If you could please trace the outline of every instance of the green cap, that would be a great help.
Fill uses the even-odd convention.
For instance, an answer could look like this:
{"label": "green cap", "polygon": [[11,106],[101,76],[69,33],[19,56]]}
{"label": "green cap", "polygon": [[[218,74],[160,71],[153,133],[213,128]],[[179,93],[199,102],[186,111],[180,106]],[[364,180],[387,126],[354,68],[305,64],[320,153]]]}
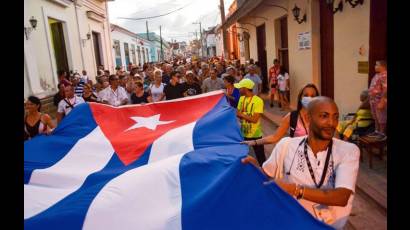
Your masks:
{"label": "green cap", "polygon": [[238,83],[234,84],[234,87],[237,88],[244,88],[253,89],[254,85],[255,85],[253,81],[249,79],[243,79]]}

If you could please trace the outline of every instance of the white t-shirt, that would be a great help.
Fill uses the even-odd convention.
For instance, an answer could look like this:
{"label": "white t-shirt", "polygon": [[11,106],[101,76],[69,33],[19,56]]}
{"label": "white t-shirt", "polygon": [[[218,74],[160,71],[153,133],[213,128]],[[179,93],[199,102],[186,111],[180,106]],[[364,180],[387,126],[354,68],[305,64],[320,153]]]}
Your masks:
{"label": "white t-shirt", "polygon": [[71,111],[72,109],[70,105],[64,100],[66,100],[74,107],[82,103],[85,103],[84,99],[82,97],[74,96],[74,97],[70,99],[66,98],[62,100],[59,102],[57,111],[58,113],[62,113],[66,115],[68,115]]}
{"label": "white t-shirt", "polygon": [[279,74],[277,78],[279,89],[281,91],[286,91],[287,85],[287,81],[289,78],[289,77],[288,73],[285,73],[285,75]]}
{"label": "white t-shirt", "polygon": [[87,83],[88,83],[89,77],[86,75],[81,75],[81,80],[82,78],[84,82]]}
{"label": "white t-shirt", "polygon": [[[330,223],[335,229],[341,229],[346,223],[350,214],[354,197],[355,187],[359,166],[359,161],[360,151],[356,145],[333,138],[332,154],[329,161],[329,164],[325,179],[321,189],[341,188],[346,188],[353,191],[346,206],[345,207],[335,206],[328,206],[332,214],[334,221]],[[290,138],[289,137],[283,138],[274,148],[270,157],[263,165],[263,169],[269,176],[273,176],[276,168],[278,158],[281,152],[284,147],[284,143],[289,141],[287,153],[284,159],[283,166],[283,177],[284,181],[303,185],[310,188],[316,188],[308,168],[304,154],[304,144],[299,145],[306,136]],[[324,166],[327,153],[327,150],[317,153],[317,159],[314,155],[309,145],[307,151],[317,183],[320,181]],[[312,206],[316,203],[300,198],[299,203],[315,217],[314,211]],[[290,175],[286,174],[290,171]]]}
{"label": "white t-shirt", "polygon": [[128,99],[128,97],[126,91],[123,87],[119,86],[118,87],[114,92],[111,87],[112,86],[110,86],[99,92],[98,97],[102,100],[108,101],[108,105],[109,104],[113,106],[119,106],[124,99]]}
{"label": "white t-shirt", "polygon": [[163,83],[161,83],[160,87],[158,87],[154,84],[153,84],[149,87],[150,89],[151,94],[153,102],[161,101],[160,100],[164,90],[165,84]]}

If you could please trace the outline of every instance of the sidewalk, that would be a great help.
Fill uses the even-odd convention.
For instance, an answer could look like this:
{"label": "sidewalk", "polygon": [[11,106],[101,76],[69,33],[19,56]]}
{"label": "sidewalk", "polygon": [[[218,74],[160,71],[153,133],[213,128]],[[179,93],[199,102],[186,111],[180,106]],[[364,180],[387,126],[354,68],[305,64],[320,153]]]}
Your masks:
{"label": "sidewalk", "polygon": [[[364,157],[363,162],[360,163],[360,166],[356,184],[356,194],[362,197],[362,202],[357,201],[358,206],[353,207],[351,216],[349,219],[350,224],[356,227],[362,225],[363,219],[360,217],[361,213],[365,212],[363,204],[374,204],[374,207],[378,209],[383,213],[387,213],[387,169],[385,160],[375,161],[374,169],[370,169],[368,165],[367,156],[367,152],[361,152]],[[283,111],[275,105],[275,107],[271,108],[269,99],[267,95],[261,95],[261,97],[265,103],[264,112],[262,116],[279,127],[283,117],[290,111]]]}

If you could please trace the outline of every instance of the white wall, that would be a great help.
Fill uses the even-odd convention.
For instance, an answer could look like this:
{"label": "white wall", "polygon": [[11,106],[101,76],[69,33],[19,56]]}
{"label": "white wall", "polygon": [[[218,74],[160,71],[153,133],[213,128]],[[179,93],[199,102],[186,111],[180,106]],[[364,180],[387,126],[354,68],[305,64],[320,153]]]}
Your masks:
{"label": "white wall", "polygon": [[[106,19],[99,23],[88,19],[86,15],[86,11],[91,9],[101,14],[106,14],[105,2],[94,0],[87,0],[79,1],[80,5],[77,10],[79,25],[77,24],[76,9],[73,3],[66,1],[44,0],[24,0],[24,23],[25,27],[30,26],[29,20],[33,15],[37,22],[37,28],[30,35],[28,41],[24,35],[24,52],[25,62],[24,66],[27,76],[27,81],[25,84],[25,92],[29,92],[41,98],[53,94],[57,91],[57,69],[48,20],[50,18],[63,22],[64,36],[67,54],[69,69],[80,71],[85,68],[92,80],[96,74],[96,69],[92,42],[88,39],[84,44],[80,39],[86,39],[87,32],[94,30],[101,33],[101,50],[106,68],[112,68],[111,49],[107,49],[111,44]],[[57,3],[62,2],[62,4]]]}
{"label": "white wall", "polygon": [[[363,5],[359,5],[353,8],[348,4],[344,4],[344,8],[342,13],[339,12],[334,15],[334,92],[335,100],[339,108],[339,112],[343,114],[356,111],[360,104],[359,96],[362,90],[367,89],[368,78],[368,74],[362,74],[358,73],[358,61],[368,61],[369,40],[370,18],[370,2],[365,0]],[[361,46],[364,46],[365,52],[363,56],[358,53]]]}

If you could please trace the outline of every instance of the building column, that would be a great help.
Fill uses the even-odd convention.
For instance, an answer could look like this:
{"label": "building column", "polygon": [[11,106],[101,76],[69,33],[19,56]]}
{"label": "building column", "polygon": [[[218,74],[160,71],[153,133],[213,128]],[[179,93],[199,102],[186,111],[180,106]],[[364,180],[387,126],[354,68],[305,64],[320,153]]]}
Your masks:
{"label": "building column", "polygon": [[29,84],[30,88],[32,94],[37,95],[41,95],[45,93],[45,92],[42,87],[41,87],[39,74],[35,55],[33,54],[35,53],[33,49],[31,37],[27,40],[24,35],[24,67],[27,74],[27,80]]}

